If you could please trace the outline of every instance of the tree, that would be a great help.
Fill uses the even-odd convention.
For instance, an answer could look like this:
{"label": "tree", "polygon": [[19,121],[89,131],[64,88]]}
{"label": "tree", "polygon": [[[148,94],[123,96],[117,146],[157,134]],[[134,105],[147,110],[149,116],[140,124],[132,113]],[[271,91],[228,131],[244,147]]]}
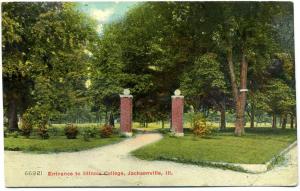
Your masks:
{"label": "tree", "polygon": [[[153,28],[155,23],[160,23],[153,19],[153,12],[155,8],[151,7],[146,2],[145,7],[139,7],[130,11],[125,19],[111,24],[105,27],[103,35],[99,43],[101,47],[97,53],[94,65],[94,71],[92,75],[92,91],[98,106],[104,103],[106,99],[118,96],[124,88],[129,88],[134,96],[135,103],[134,106],[134,117],[141,120],[142,118],[147,121],[154,117],[157,119],[165,118],[166,107],[164,107],[166,98],[169,98],[169,89],[165,86],[172,86],[171,79],[164,75],[167,73],[162,69],[163,65],[156,62],[168,63],[166,61],[155,58],[160,57],[164,57],[162,50],[155,42],[158,41],[161,31],[156,31],[159,26]],[[148,22],[140,22],[145,19]],[[148,111],[146,115],[144,108]],[[113,107],[118,108],[118,104]],[[150,100],[151,104],[146,103]],[[157,106],[154,101],[159,103]],[[144,118],[149,115],[148,119]],[[106,108],[112,108],[111,106]],[[156,112],[154,108],[158,110]],[[113,102],[117,104],[118,102]]]}
{"label": "tree", "polygon": [[[242,135],[244,132],[244,117],[246,102],[246,96],[248,80],[247,81],[249,67],[255,67],[256,63],[262,63],[256,61],[261,58],[268,60],[276,50],[276,41],[275,43],[276,32],[274,28],[273,18],[280,13],[284,12],[283,5],[285,4],[275,3],[240,2],[242,3],[223,3],[223,11],[221,11],[221,19],[223,24],[219,24],[214,33],[213,39],[221,49],[226,50],[224,53],[226,56],[229,70],[229,74],[231,81],[232,94],[235,101],[236,113],[235,135]],[[264,62],[265,66],[270,62]],[[263,71],[266,66],[260,69]],[[263,49],[264,53],[259,52]],[[239,69],[239,75],[236,74]],[[240,63],[238,65],[234,63]]]}
{"label": "tree", "polygon": [[[275,79],[270,81],[266,87],[265,97],[264,100],[266,102],[267,106],[267,111],[271,113],[273,117],[273,119],[272,128],[276,128],[276,115],[286,115],[289,113],[293,112],[293,111],[295,107],[295,92],[285,83],[281,80],[279,79]],[[283,128],[285,128],[285,124],[283,124]],[[286,118],[283,119],[286,120]]]}
{"label": "tree", "polygon": [[223,129],[226,127],[225,114],[225,107],[226,103],[225,102],[226,86],[224,76],[220,68],[220,64],[217,60],[217,55],[212,53],[208,53],[201,56],[200,58],[196,59],[194,64],[189,71],[185,71],[181,84],[181,88],[184,94],[187,98],[187,102],[188,102],[192,105],[198,110],[200,109],[200,105],[204,105],[205,103],[210,107],[216,107],[219,112],[220,110],[221,118],[221,124],[220,128]]}
{"label": "tree", "polygon": [[87,47],[88,41],[96,37],[95,26],[87,17],[75,10],[74,4],[70,3],[4,3],[2,11],[5,18],[3,24],[3,68],[4,98],[5,106],[8,112],[6,116],[9,118],[9,130],[13,131],[18,129],[17,122],[17,113],[21,116],[29,108],[37,108],[34,106],[41,106],[49,119],[53,113],[63,111],[68,102],[72,102],[72,95],[76,94],[76,87],[72,86],[73,80],[78,78],[78,74],[84,76],[84,71],[86,67],[84,63],[86,56],[83,50]]}
{"label": "tree", "polygon": [[38,15],[54,9],[60,6],[59,4],[45,4],[41,6],[43,4],[37,3],[30,4],[24,3],[3,3],[2,10],[3,19],[2,22],[2,29],[3,39],[2,43],[3,61],[3,77],[4,99],[4,105],[7,112],[5,112],[9,120],[9,130],[13,131],[18,129],[17,118],[18,111],[21,115],[32,101],[30,98],[30,93],[33,82],[24,66],[25,64],[32,45],[31,38],[27,37],[30,33],[30,29],[37,21]]}
{"label": "tree", "polygon": [[[292,6],[283,3],[237,2],[233,3],[223,2],[186,2],[182,3],[174,2],[163,2],[157,3],[147,2],[130,10],[124,19],[108,26],[102,41],[108,48],[104,48],[106,68],[116,66],[116,70],[111,70],[110,74],[116,81],[123,79],[121,87],[129,87],[133,89],[137,103],[142,103],[134,109],[140,113],[145,109],[139,106],[154,106],[154,104],[147,104],[145,100],[152,100],[156,97],[169,95],[180,86],[180,79],[183,73],[192,78],[183,77],[184,84],[190,88],[184,88],[187,93],[187,100],[192,100],[202,107],[213,106],[218,102],[222,103],[221,99],[222,95],[212,91],[201,89],[201,83],[206,79],[198,80],[193,73],[193,68],[197,69],[197,59],[208,53],[216,53],[215,62],[225,81],[229,78],[232,97],[227,100],[234,100],[236,119],[235,135],[240,135],[244,134],[245,113],[247,98],[247,86],[250,90],[251,98],[248,106],[251,110],[252,115],[252,127],[255,114],[255,110],[257,103],[253,102],[256,96],[263,86],[268,80],[266,74],[275,53],[280,52],[281,43],[276,42],[281,36],[274,19],[285,15],[286,10]],[[112,58],[118,65],[108,61]],[[220,79],[218,75],[214,75],[214,80]],[[195,85],[193,78],[200,83]],[[157,110],[148,108],[148,112]],[[203,97],[189,97],[192,96],[200,95]],[[208,96],[203,96],[205,91]],[[116,76],[121,74],[125,77]]]}

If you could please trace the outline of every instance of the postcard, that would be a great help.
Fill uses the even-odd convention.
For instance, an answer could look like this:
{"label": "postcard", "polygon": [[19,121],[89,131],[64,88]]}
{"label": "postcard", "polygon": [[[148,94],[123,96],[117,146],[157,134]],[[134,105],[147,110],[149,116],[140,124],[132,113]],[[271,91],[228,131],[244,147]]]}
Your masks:
{"label": "postcard", "polygon": [[3,126],[5,187],[107,187],[246,186],[294,186],[298,184],[297,136],[293,2],[271,1],[216,2],[210,1],[168,1],[154,2],[150,1],[64,2],[7,2],[1,2],[2,40]]}

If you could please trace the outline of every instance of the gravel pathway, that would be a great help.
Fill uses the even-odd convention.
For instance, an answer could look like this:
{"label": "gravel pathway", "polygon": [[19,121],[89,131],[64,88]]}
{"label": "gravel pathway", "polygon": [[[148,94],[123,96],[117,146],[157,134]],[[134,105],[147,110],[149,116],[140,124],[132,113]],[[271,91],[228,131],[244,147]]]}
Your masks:
{"label": "gravel pathway", "polygon": [[[285,164],[265,173],[257,174],[250,174],[226,170],[177,163],[165,161],[145,161],[132,157],[129,153],[134,150],[150,143],[160,140],[162,136],[156,133],[137,135],[137,136],[115,144],[102,147],[79,152],[51,154],[36,154],[11,151],[5,151],[5,178],[6,186],[11,187],[46,187],[53,186],[64,187],[77,186],[81,187],[94,186],[282,186],[292,186],[297,184],[297,146],[290,150],[286,155],[288,159]],[[42,171],[42,176],[24,175],[27,171]],[[63,176],[59,173],[65,173]],[[132,174],[127,174],[132,171]]]}

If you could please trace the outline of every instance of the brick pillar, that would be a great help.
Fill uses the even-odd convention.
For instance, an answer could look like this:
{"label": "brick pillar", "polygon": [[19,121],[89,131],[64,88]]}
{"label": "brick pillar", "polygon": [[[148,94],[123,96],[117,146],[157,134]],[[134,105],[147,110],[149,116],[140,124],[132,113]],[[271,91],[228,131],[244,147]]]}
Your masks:
{"label": "brick pillar", "polygon": [[125,91],[124,89],[124,94],[122,95],[120,95],[120,127],[121,133],[127,136],[132,136],[132,100],[133,96],[131,94],[130,96],[130,91],[126,89]]}
{"label": "brick pillar", "polygon": [[176,90],[174,96],[172,96],[172,123],[171,130],[175,135],[176,136],[184,136],[183,129],[183,114],[184,100],[184,96],[181,96],[180,94],[180,90]]}

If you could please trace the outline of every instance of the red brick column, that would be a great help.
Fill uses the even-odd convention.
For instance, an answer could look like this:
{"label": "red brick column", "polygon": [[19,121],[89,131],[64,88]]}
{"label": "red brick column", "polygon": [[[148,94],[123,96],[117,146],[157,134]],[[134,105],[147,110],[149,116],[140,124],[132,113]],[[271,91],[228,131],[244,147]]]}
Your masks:
{"label": "red brick column", "polygon": [[120,108],[120,125],[121,133],[127,136],[132,136],[132,97],[133,99],[132,95],[120,95],[120,101],[121,99]]}
{"label": "red brick column", "polygon": [[175,135],[176,136],[184,136],[183,129],[183,114],[184,100],[184,96],[180,96],[180,91],[178,90],[175,91],[179,91],[179,93],[175,93],[174,97],[173,95],[172,98],[172,123],[171,130]]}

